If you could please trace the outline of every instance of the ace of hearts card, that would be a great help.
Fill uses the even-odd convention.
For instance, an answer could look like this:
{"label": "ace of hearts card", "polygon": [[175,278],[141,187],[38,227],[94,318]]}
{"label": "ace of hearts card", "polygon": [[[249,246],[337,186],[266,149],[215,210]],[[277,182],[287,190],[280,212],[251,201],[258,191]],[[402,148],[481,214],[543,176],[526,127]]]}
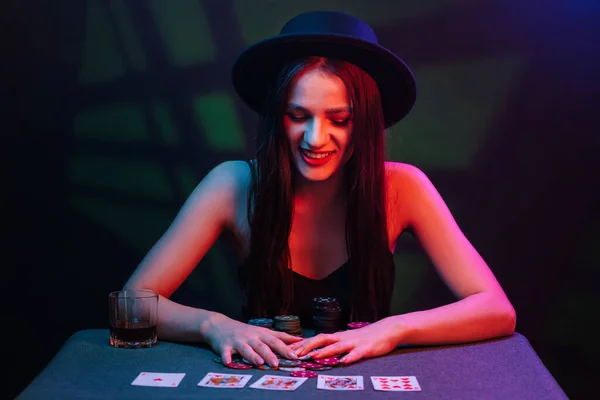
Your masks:
{"label": "ace of hearts card", "polygon": [[146,372],[142,372],[132,381],[131,385],[136,386],[142,386],[165,387],[177,387],[186,374],[184,373],[166,373]]}

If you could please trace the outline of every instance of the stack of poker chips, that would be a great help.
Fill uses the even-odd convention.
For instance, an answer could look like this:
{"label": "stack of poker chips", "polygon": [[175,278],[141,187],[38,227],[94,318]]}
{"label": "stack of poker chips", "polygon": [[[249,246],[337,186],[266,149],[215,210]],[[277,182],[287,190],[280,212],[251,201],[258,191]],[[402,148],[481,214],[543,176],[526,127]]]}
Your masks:
{"label": "stack of poker chips", "polygon": [[330,297],[319,297],[313,299],[313,318],[315,333],[333,333],[340,330],[341,316],[342,310],[337,299]]}
{"label": "stack of poker chips", "polygon": [[300,319],[298,316],[290,315],[280,315],[274,317],[274,330],[279,331],[285,332],[291,335],[296,336],[303,337],[302,328],[300,323]]}
{"label": "stack of poker chips", "polygon": [[273,329],[273,320],[269,318],[256,318],[254,319],[250,319],[247,323],[251,325],[263,327],[271,329]]}

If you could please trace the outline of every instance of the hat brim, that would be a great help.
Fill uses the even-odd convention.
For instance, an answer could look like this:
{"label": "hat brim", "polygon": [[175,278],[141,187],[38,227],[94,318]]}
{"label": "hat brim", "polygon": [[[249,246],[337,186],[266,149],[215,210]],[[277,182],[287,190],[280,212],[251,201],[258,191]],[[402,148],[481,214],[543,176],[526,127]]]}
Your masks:
{"label": "hat brim", "polygon": [[296,59],[311,56],[323,56],[347,61],[359,67],[369,74],[377,83],[380,91],[385,123],[385,127],[390,127],[405,117],[413,107],[416,99],[416,85],[414,77],[407,65],[398,56],[381,46],[367,41],[334,34],[294,34],[276,36],[259,42],[243,51],[235,62],[232,71],[232,80],[235,89],[242,99],[256,112],[261,113],[269,85],[284,65]]}

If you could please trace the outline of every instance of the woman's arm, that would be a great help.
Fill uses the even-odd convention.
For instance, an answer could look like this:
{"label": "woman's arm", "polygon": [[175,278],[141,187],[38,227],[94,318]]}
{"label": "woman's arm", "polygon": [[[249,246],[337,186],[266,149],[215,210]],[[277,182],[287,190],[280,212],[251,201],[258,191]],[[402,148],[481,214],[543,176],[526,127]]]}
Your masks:
{"label": "woman's arm", "polygon": [[226,162],[217,166],[206,175],[189,197],[166,232],[150,250],[125,285],[125,289],[149,289],[159,293],[159,335],[162,339],[180,341],[203,341],[206,325],[219,315],[210,311],[183,306],[168,299],[172,294],[186,279],[209,249],[213,246],[225,227],[233,221],[236,207],[238,188],[244,166],[239,162]]}
{"label": "woman's arm", "polygon": [[466,342],[513,334],[517,318],[514,309],[489,267],[459,228],[444,201],[426,175],[415,167],[405,164],[391,163],[392,175],[390,189],[400,193],[402,213],[396,217],[404,219],[399,224],[411,227],[434,265],[439,275],[456,296],[459,301],[438,308],[395,316],[388,318],[397,328],[399,344],[436,344]]}
{"label": "woman's arm", "polygon": [[322,349],[312,353],[313,357],[319,358],[348,353],[341,361],[346,364],[365,358],[383,355],[404,344],[421,345],[431,345],[468,342],[510,335],[514,332],[516,320],[514,309],[489,267],[460,230],[444,201],[426,176],[414,166],[396,163],[386,163],[389,172],[388,197],[396,201],[390,208],[390,223],[397,227],[411,226],[439,274],[458,299],[456,302],[433,309],[388,317],[363,328],[331,334],[322,334],[290,346],[300,357],[319,347],[326,346]]}
{"label": "woman's arm", "polygon": [[213,169],[202,181],[190,196],[167,231],[151,249],[126,283],[124,289],[150,289],[160,294],[158,312],[158,333],[160,338],[167,341],[190,342],[203,342],[209,344],[222,358],[225,363],[229,362],[233,353],[241,354],[246,359],[259,364],[267,362],[271,365],[277,365],[278,361],[273,351],[290,356],[290,351],[285,344],[301,340],[287,334],[245,324],[231,319],[222,314],[198,308],[189,307],[169,300],[170,296],[184,281],[215,242],[224,228],[233,226],[240,197],[245,195],[249,177],[249,170],[246,164],[240,161],[222,163]]}

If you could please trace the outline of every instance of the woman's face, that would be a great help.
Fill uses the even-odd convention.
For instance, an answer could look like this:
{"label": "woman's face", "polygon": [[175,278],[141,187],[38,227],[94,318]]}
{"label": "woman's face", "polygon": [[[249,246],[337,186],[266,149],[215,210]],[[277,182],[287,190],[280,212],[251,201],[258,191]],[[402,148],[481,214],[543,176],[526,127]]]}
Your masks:
{"label": "woman's face", "polygon": [[351,139],[352,131],[352,110],[348,100],[346,87],[341,79],[333,74],[315,69],[310,69],[300,74],[292,81],[283,121],[285,131],[291,146],[292,158],[300,174],[309,181],[320,181],[328,179],[337,171],[341,169],[352,153]]}

